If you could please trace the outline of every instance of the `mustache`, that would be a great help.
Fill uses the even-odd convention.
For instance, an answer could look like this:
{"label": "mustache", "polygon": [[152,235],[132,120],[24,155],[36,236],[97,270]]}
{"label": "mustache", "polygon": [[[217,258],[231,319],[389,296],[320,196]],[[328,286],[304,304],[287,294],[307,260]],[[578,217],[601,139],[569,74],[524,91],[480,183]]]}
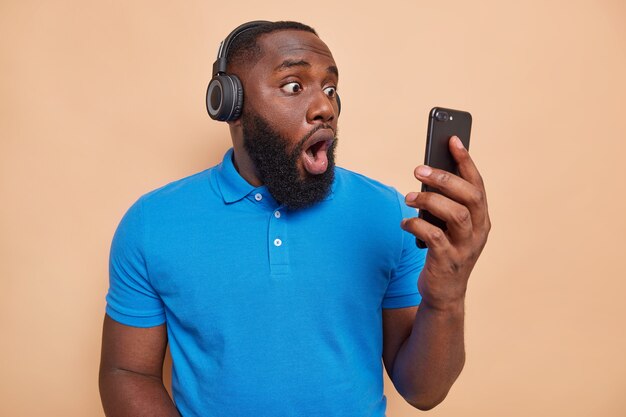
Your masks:
{"label": "mustache", "polygon": [[301,150],[308,139],[314,134],[318,131],[322,129],[330,129],[333,133],[333,135],[336,140],[337,132],[330,124],[320,124],[310,130],[298,143],[296,147],[296,149]]}

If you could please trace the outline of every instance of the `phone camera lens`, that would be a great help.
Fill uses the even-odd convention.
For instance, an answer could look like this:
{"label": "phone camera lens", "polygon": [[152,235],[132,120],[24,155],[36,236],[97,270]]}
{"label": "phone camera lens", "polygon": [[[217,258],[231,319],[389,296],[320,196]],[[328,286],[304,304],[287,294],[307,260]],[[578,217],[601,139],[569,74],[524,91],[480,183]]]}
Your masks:
{"label": "phone camera lens", "polygon": [[441,121],[445,121],[449,120],[449,116],[447,112],[442,111],[438,111],[435,115],[436,120]]}

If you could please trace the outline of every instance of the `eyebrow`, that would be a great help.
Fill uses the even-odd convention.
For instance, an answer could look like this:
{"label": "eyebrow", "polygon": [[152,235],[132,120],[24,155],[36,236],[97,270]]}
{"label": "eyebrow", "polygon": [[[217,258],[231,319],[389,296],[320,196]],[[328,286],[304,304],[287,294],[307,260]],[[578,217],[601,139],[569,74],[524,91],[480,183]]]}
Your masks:
{"label": "eyebrow", "polygon": [[[292,60],[288,59],[283,61],[280,65],[276,66],[274,70],[279,72],[295,67],[301,67],[310,68],[311,64],[304,60]],[[333,74],[338,77],[339,77],[338,69],[335,65],[331,65],[325,70],[329,73]]]}

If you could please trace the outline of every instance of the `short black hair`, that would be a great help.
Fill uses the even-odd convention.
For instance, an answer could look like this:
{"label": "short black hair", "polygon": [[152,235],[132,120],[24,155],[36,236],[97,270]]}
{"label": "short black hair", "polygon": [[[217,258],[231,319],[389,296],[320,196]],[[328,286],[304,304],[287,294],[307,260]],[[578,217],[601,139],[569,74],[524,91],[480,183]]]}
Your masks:
{"label": "short black hair", "polygon": [[299,30],[309,32],[318,36],[317,32],[310,26],[294,21],[278,21],[276,22],[271,22],[257,26],[238,35],[230,44],[226,57],[228,67],[237,66],[244,64],[254,64],[261,58],[262,54],[261,48],[257,42],[258,38],[262,35],[282,30]]}

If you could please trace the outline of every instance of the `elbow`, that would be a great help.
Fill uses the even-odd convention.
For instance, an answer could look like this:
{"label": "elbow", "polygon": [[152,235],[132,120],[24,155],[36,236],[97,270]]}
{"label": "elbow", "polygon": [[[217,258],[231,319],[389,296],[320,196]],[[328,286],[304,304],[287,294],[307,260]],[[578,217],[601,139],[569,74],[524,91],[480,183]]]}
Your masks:
{"label": "elbow", "polygon": [[413,407],[422,411],[427,411],[432,409],[444,401],[450,391],[451,385],[446,387],[441,387],[438,389],[433,389],[433,388],[410,392],[403,392],[399,390],[399,392],[405,400],[408,403]]}
{"label": "elbow", "polygon": [[415,408],[420,410],[421,411],[428,411],[434,408],[438,405],[438,403],[426,404],[420,404],[408,403],[411,405]]}
{"label": "elbow", "polygon": [[442,402],[445,398],[447,393],[440,398],[404,398],[413,407],[422,411],[428,411],[434,408]]}

